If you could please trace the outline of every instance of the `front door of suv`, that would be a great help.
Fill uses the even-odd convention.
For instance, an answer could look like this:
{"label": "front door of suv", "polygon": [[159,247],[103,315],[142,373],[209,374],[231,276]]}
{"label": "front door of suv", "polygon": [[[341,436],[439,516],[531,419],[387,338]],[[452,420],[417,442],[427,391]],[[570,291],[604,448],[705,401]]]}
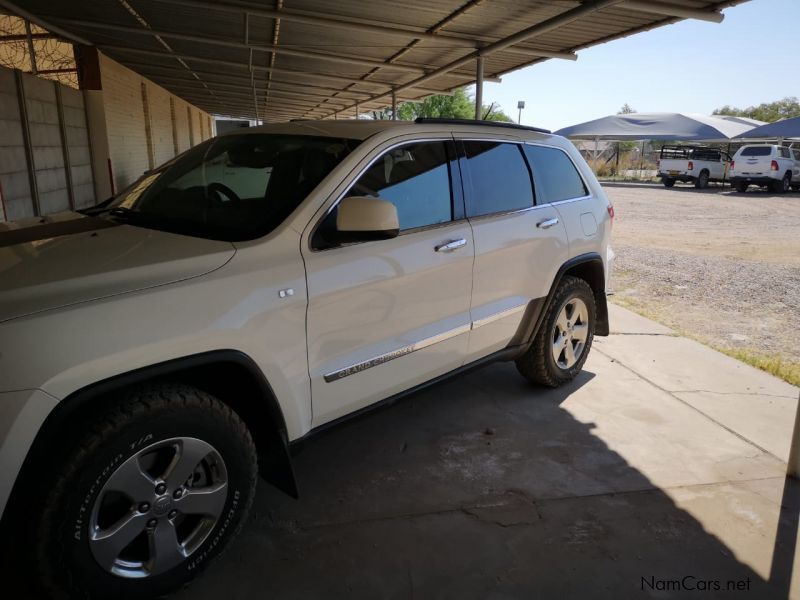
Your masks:
{"label": "front door of suv", "polygon": [[464,183],[467,215],[472,226],[475,245],[475,260],[471,309],[472,329],[467,360],[475,360],[509,345],[520,327],[526,310],[533,312],[541,308],[557,272],[567,258],[568,245],[564,226],[556,209],[549,204],[537,204],[531,173],[521,143],[511,140],[463,138],[459,140],[462,172]]}
{"label": "front door of suv", "polygon": [[474,250],[470,226],[464,217],[462,193],[452,137],[437,139],[384,145],[366,158],[353,182],[337,197],[370,196],[393,202],[398,210],[400,235],[393,239],[338,245],[325,239],[326,233],[335,227],[336,205],[318,222],[311,223],[315,227],[302,251],[306,267],[309,302],[307,316],[308,357],[314,427],[458,368],[464,362],[470,329],[469,310]]}

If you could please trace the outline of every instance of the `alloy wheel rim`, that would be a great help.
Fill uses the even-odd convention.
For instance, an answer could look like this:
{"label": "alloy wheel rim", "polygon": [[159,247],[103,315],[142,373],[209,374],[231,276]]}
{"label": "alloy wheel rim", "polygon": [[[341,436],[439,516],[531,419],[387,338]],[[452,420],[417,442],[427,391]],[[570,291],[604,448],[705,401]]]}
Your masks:
{"label": "alloy wheel rim", "polygon": [[552,335],[552,355],[555,362],[558,367],[565,370],[572,368],[581,358],[585,350],[589,332],[588,309],[585,303],[580,298],[572,298],[562,306],[555,324]]}
{"label": "alloy wheel rim", "polygon": [[177,566],[197,550],[210,534],[221,517],[228,495],[228,475],[222,456],[207,442],[192,437],[175,437],[146,446],[117,467],[103,486],[94,503],[89,522],[89,547],[97,563],[108,572],[124,578],[141,578],[161,574]]}

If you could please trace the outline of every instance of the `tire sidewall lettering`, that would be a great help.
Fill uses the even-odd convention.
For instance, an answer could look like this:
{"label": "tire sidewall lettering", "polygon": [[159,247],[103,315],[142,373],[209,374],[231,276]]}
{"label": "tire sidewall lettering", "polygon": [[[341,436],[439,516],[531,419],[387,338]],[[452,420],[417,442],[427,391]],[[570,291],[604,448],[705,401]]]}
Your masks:
{"label": "tire sidewall lettering", "polygon": [[102,486],[114,471],[125,458],[125,453],[118,452],[114,456],[103,468],[91,483],[89,488],[80,503],[77,509],[78,513],[73,524],[73,539],[76,541],[82,541],[83,537],[83,531],[88,529],[88,522],[93,503]]}
{"label": "tire sidewall lettering", "polygon": [[216,548],[224,536],[236,516],[240,503],[241,492],[237,489],[233,491],[230,505],[225,515],[225,518],[212,538],[204,543],[204,547],[200,551],[195,553],[186,564],[186,570],[192,571],[199,567],[212,553]]}

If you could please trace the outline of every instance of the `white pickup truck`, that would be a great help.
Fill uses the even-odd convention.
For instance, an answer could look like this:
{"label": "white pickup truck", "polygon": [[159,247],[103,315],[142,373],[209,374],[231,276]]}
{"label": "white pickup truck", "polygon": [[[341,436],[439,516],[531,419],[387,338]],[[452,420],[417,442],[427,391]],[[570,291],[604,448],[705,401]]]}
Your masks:
{"label": "white pickup truck", "polygon": [[792,148],[775,144],[744,145],[734,154],[734,160],[731,164],[730,182],[740,194],[745,192],[750,184],[765,187],[774,193],[786,193],[791,189],[800,191],[800,149]]}
{"label": "white pickup truck", "polygon": [[661,150],[658,166],[658,175],[662,180],[664,186],[669,188],[673,187],[676,181],[693,182],[696,188],[702,189],[707,187],[710,181],[724,181],[727,174],[730,156],[722,150],[701,146],[687,146],[665,145]]}

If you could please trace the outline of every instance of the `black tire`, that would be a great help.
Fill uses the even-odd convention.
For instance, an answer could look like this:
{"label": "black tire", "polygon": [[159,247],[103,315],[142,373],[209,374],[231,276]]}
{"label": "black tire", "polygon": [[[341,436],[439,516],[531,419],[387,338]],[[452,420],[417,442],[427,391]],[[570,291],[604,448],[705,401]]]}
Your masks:
{"label": "black tire", "polygon": [[[595,329],[596,309],[593,291],[585,280],[571,276],[565,276],[561,280],[530,348],[516,360],[517,369],[525,378],[534,383],[549,387],[556,387],[574,379],[583,367],[591,348]],[[585,344],[576,363],[569,368],[562,368],[557,364],[552,351],[553,343],[556,336],[557,321],[561,312],[570,301],[576,298],[583,301],[588,311],[588,332]]]}
{"label": "black tire", "polygon": [[787,172],[781,180],[771,184],[771,191],[776,194],[785,194],[790,190],[791,186],[791,173]]}
{"label": "black tire", "polygon": [[700,189],[704,189],[708,187],[709,181],[709,172],[703,169],[694,183],[695,188]]}
{"label": "black tire", "polygon": [[738,182],[734,185],[735,189],[738,193],[744,193],[747,191],[748,185],[747,183],[742,182]]}
{"label": "black tire", "polygon": [[[62,453],[63,459],[54,458],[50,490],[42,504],[35,550],[40,579],[53,597],[89,599],[101,598],[132,599],[154,598],[178,589],[195,577],[216,557],[238,532],[245,520],[254,496],[257,471],[256,451],[250,433],[239,416],[219,400],[197,389],[177,384],[162,384],[132,390],[92,422],[82,423],[74,444]],[[90,514],[105,484],[124,462],[144,449],[173,438],[193,438],[210,445],[222,459],[227,485],[219,518],[206,528],[193,551],[177,565],[162,573],[139,578],[120,577],[101,566],[94,557],[89,540]],[[186,485],[187,495],[196,476],[193,471]],[[134,504],[124,509],[130,513],[138,510]]]}
{"label": "black tire", "polygon": [[662,178],[662,182],[663,184],[666,188],[670,188],[674,187],[675,183],[675,179],[669,178]]}

